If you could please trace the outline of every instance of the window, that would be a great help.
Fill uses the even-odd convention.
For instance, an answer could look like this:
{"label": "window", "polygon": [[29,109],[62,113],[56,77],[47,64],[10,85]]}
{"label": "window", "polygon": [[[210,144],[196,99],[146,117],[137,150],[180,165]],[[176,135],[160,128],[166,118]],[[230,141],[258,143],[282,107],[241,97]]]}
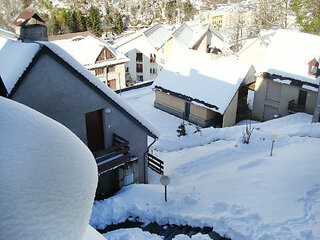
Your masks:
{"label": "window", "polygon": [[105,73],[105,68],[99,68],[95,69],[95,75],[101,75]]}
{"label": "window", "polygon": [[142,62],[142,53],[136,53],[136,62]]}
{"label": "window", "polygon": [[155,63],[156,61],[156,55],[151,53],[150,56],[150,61],[151,63]]}
{"label": "window", "polygon": [[138,75],[137,78],[138,81],[143,81],[143,76],[142,75]]}
{"label": "window", "polygon": [[141,73],[143,72],[143,64],[136,64],[136,72]]}
{"label": "window", "polygon": [[109,66],[108,69],[108,74],[110,72],[114,72],[115,70],[115,66]]}
{"label": "window", "polygon": [[125,71],[128,72],[129,72],[129,67],[127,65]]}

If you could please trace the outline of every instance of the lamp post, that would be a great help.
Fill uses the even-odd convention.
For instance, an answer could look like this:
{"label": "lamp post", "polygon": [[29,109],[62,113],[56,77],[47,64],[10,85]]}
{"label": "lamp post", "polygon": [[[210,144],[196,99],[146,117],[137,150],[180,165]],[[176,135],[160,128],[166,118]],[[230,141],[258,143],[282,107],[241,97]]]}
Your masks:
{"label": "lamp post", "polygon": [[274,136],[273,134],[270,138],[272,142],[271,150],[270,155],[271,156],[272,156],[273,148],[275,140],[276,142],[278,138],[278,136],[274,134]]}
{"label": "lamp post", "polygon": [[165,202],[167,202],[167,185],[169,185],[170,181],[170,177],[166,175],[163,175],[160,179],[160,183],[165,186]]}

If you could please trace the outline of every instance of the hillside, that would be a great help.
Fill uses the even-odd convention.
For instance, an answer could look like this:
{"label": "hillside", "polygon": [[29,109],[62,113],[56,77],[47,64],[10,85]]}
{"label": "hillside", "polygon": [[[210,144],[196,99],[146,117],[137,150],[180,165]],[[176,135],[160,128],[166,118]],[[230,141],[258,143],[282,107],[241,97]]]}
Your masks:
{"label": "hillside", "polygon": [[[148,25],[155,22],[168,23],[173,23],[185,20],[184,9],[184,3],[188,0],[178,0],[174,1],[166,0],[153,0],[151,1],[143,0],[66,0],[2,0],[0,3],[0,28],[1,28],[13,31],[13,27],[12,23],[18,14],[24,9],[35,11],[46,20],[50,22],[54,14],[64,9],[80,10],[83,15],[87,15],[90,7],[94,6],[98,8],[102,17],[102,21],[106,24],[108,24],[108,18],[118,10],[121,14],[126,25],[136,26],[137,25]],[[229,2],[226,0],[191,0],[191,1],[195,14],[197,10],[206,9],[211,9],[215,7],[217,3],[224,3]],[[240,0],[234,0],[230,2],[240,2]]]}

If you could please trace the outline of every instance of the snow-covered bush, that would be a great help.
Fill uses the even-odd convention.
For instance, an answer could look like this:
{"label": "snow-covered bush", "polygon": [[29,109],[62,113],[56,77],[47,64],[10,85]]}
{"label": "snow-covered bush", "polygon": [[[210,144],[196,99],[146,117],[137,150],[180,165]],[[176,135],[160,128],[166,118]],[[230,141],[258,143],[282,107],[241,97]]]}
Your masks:
{"label": "snow-covered bush", "polygon": [[245,144],[249,144],[250,140],[250,138],[254,129],[254,126],[252,129],[251,122],[250,120],[249,125],[247,122],[246,125],[245,132],[241,133],[243,134],[242,138],[242,142]]}

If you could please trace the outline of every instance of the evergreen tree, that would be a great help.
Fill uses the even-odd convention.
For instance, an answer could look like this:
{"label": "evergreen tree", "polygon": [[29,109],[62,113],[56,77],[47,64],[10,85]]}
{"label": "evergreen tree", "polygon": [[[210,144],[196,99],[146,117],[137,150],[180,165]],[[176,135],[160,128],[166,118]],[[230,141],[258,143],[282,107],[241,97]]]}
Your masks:
{"label": "evergreen tree", "polygon": [[89,13],[87,25],[88,29],[92,31],[95,35],[100,37],[102,34],[102,28],[101,15],[98,8],[91,6],[89,10]]}
{"label": "evergreen tree", "polygon": [[165,15],[169,22],[169,23],[173,23],[175,20],[176,14],[177,16],[176,9],[176,2],[175,0],[171,0],[166,3],[165,11]]}
{"label": "evergreen tree", "polygon": [[296,13],[297,17],[297,21],[302,27],[304,32],[306,32],[320,35],[320,1],[318,0],[293,0],[291,3],[291,7],[294,12]]}
{"label": "evergreen tree", "polygon": [[124,29],[122,18],[121,14],[118,12],[116,12],[115,16],[115,20],[114,31],[118,34],[122,33]]}
{"label": "evergreen tree", "polygon": [[75,16],[76,20],[76,27],[78,32],[81,32],[86,31],[86,25],[85,18],[82,14],[80,10],[76,10],[76,14],[75,12],[76,18]]}
{"label": "evergreen tree", "polygon": [[183,3],[184,19],[186,21],[193,19],[195,12],[195,10],[192,5],[190,1],[191,0],[187,0],[187,1]]}

